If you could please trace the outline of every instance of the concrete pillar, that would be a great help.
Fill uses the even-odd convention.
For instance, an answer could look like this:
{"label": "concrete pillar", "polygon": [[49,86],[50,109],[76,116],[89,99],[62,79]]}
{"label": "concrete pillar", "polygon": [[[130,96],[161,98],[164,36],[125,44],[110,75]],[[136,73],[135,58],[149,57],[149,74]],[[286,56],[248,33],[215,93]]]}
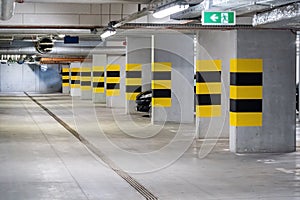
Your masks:
{"label": "concrete pillar", "polygon": [[125,108],[125,56],[108,56],[108,64],[106,68],[106,103],[107,107],[112,107]]}
{"label": "concrete pillar", "polygon": [[62,93],[65,94],[69,94],[70,92],[70,70],[69,65],[63,65],[65,64],[61,65],[62,82]]}
{"label": "concrete pillar", "polygon": [[81,65],[80,80],[81,98],[83,100],[88,100],[92,99],[92,79],[91,75],[92,67],[90,62],[83,62]]}
{"label": "concrete pillar", "polygon": [[142,89],[142,64],[138,63],[134,64],[135,63],[130,63],[126,64],[126,83],[125,81],[126,87],[126,112],[127,114],[136,112],[135,111],[135,101],[138,94],[141,93]]}
{"label": "concrete pillar", "polygon": [[105,69],[107,60],[107,56],[105,55],[93,55],[93,92],[92,99],[94,103],[106,103],[105,84]]}
{"label": "concrete pillar", "polygon": [[291,31],[267,30],[237,30],[237,41],[232,45],[237,47],[236,57],[232,58],[230,65],[231,70],[230,79],[231,84],[230,93],[230,148],[232,152],[244,153],[247,152],[259,152],[278,153],[291,152],[295,151],[295,58],[295,36]]}
{"label": "concrete pillar", "polygon": [[[197,106],[198,108],[196,112],[197,117],[196,120],[197,133],[199,138],[229,138],[229,67],[230,59],[236,57],[236,48],[235,44],[236,40],[236,31],[203,30],[202,30],[197,33],[197,54],[196,58],[197,60],[196,64],[199,69],[198,75],[202,74],[202,80],[197,80],[197,86],[204,86],[205,91],[199,87],[198,92],[204,97],[208,93],[210,102],[204,102],[199,99],[195,104],[203,104]],[[215,97],[220,97],[221,102],[216,102]],[[201,113],[200,106],[204,112]],[[219,84],[221,80],[221,86]],[[219,95],[221,89],[221,95]],[[209,105],[203,105],[205,104],[211,104]]]}
{"label": "concrete pillar", "polygon": [[153,48],[152,67],[152,89],[153,93],[152,102],[152,123],[169,121],[173,122],[190,123],[194,123],[194,103],[193,99],[194,95],[194,54],[193,35],[188,35],[171,32],[167,33],[157,34],[153,36],[152,41]]}
{"label": "concrete pillar", "polygon": [[[298,86],[298,94],[299,92],[299,88],[300,72],[300,32],[298,31],[297,30],[296,45],[296,72],[297,74],[296,79],[296,83]],[[297,120],[299,123],[300,119],[300,113],[299,115],[300,107],[300,95],[298,95],[298,100],[297,98],[298,104],[298,118]]]}
{"label": "concrete pillar", "polygon": [[126,68],[126,112],[127,114],[131,113],[135,113],[136,108],[135,99],[137,94],[142,91],[150,90],[151,88],[151,37],[127,37]]}
{"label": "concrete pillar", "polygon": [[71,88],[70,92],[71,96],[79,96],[81,95],[80,84],[80,68],[81,64],[78,62],[74,63],[72,63],[70,64],[71,76]]}

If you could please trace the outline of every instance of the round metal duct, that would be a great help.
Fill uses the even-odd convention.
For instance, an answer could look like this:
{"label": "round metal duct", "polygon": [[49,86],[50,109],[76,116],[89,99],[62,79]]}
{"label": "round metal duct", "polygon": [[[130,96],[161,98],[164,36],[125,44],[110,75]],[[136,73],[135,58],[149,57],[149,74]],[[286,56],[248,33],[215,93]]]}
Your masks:
{"label": "round metal duct", "polygon": [[40,53],[42,54],[49,53],[52,51],[54,45],[53,41],[49,38],[43,38],[39,40],[36,44],[36,50]]}

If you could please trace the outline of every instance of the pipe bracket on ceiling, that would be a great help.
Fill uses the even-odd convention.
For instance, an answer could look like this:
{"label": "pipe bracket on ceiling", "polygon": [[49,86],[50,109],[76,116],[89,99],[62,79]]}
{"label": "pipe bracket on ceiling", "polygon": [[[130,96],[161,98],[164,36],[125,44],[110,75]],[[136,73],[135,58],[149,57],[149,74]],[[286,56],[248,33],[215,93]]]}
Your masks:
{"label": "pipe bracket on ceiling", "polygon": [[279,23],[280,21],[287,20],[297,19],[298,22],[300,18],[300,3],[295,3],[286,6],[274,9],[270,11],[254,15],[253,22],[253,26],[259,26],[271,24],[275,23]]}
{"label": "pipe bracket on ceiling", "polygon": [[0,0],[0,19],[3,20],[9,20],[14,15],[15,5],[15,0]]}

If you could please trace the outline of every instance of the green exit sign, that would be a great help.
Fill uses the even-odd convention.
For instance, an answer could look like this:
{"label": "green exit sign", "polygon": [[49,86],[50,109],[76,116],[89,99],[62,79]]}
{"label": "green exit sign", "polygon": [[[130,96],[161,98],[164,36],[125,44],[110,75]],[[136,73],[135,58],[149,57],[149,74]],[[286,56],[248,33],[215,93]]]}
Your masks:
{"label": "green exit sign", "polygon": [[223,11],[202,11],[202,25],[235,25],[236,23],[236,16],[234,11],[227,11],[229,12]]}

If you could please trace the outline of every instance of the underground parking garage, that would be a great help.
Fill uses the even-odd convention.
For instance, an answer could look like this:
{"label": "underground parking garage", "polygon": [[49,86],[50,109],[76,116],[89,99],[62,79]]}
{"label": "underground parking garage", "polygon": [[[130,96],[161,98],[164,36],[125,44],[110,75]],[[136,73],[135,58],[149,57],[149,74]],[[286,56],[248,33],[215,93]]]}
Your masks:
{"label": "underground parking garage", "polygon": [[0,23],[0,199],[7,200],[56,200],[140,199],[195,199],[212,200],[219,199],[250,200],[254,199],[293,200],[300,199],[300,137],[297,87],[299,80],[299,36],[300,2],[295,0],[240,0],[188,0],[184,1],[146,0],[88,0],[83,2],[75,0],[48,1],[40,0],[1,0]]}

